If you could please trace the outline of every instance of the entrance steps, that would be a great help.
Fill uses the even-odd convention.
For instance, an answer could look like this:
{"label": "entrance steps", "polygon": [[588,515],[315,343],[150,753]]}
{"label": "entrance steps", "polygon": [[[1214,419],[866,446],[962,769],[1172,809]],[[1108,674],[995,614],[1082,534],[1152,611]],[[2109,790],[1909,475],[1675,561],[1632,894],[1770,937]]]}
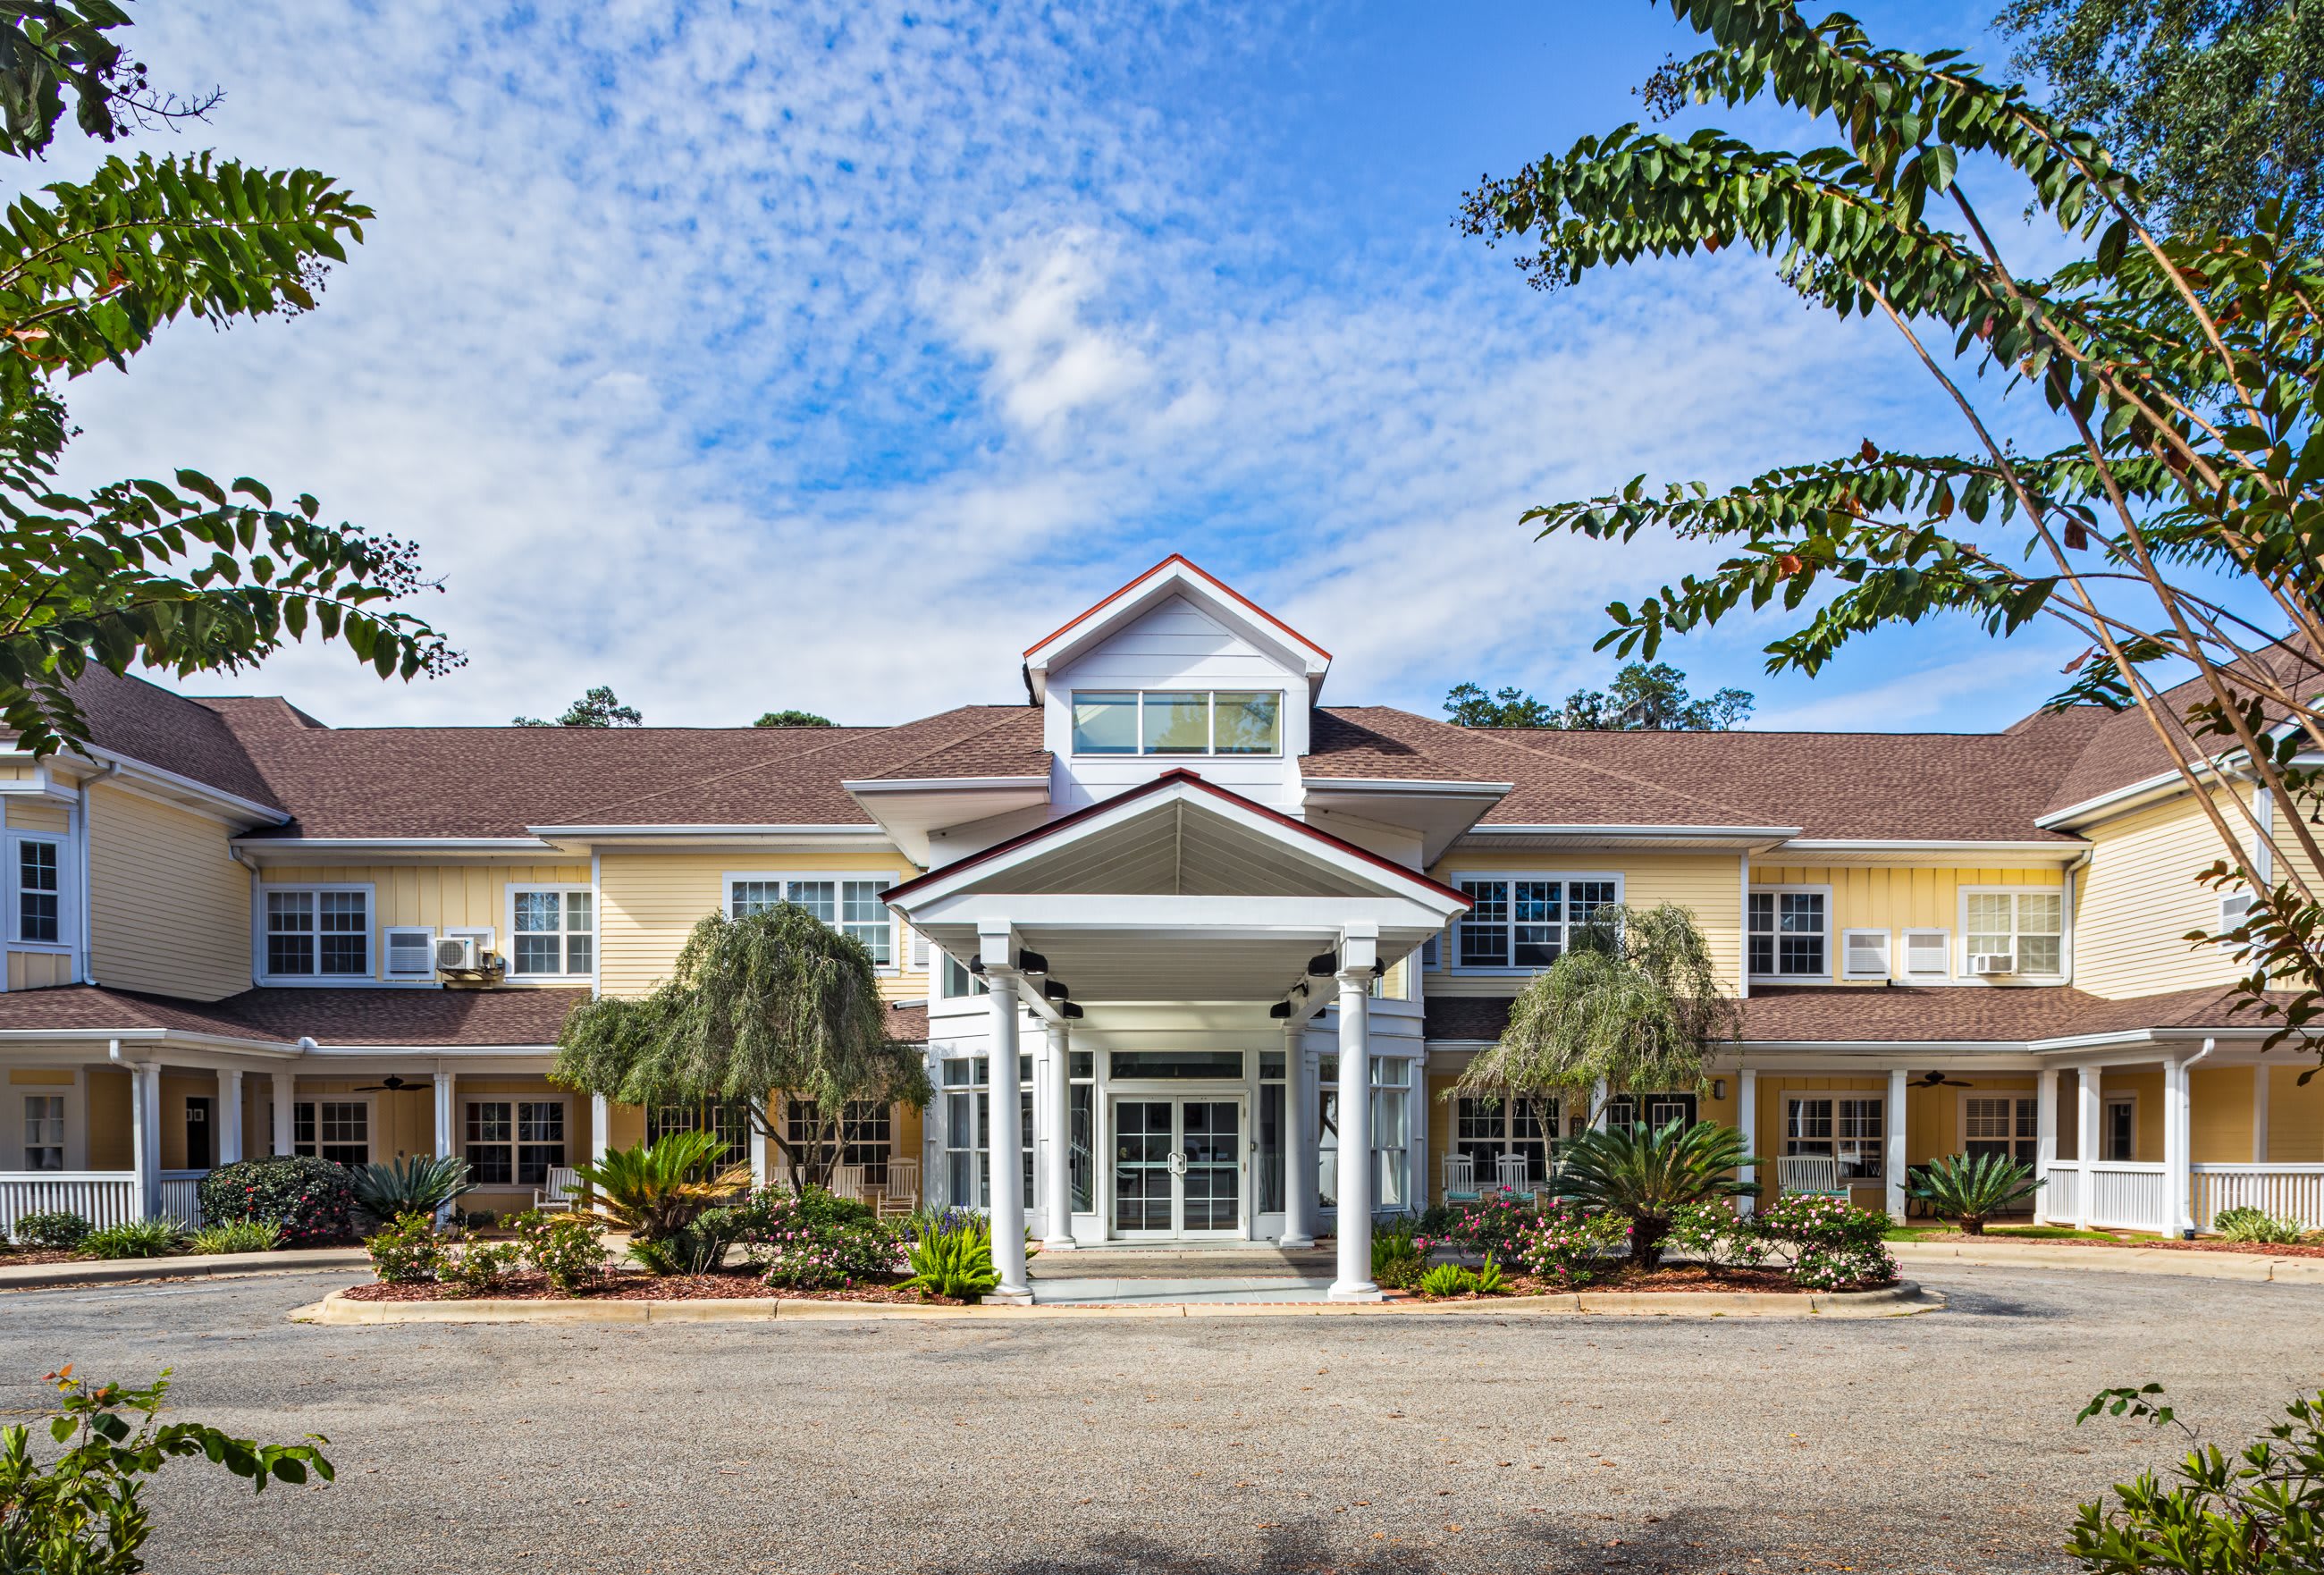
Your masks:
{"label": "entrance steps", "polygon": [[1107,1243],[1064,1252],[1043,1252],[1029,1260],[1027,1272],[1036,1285],[1044,1280],[1168,1281],[1305,1282],[1318,1279],[1329,1284],[1336,1262],[1333,1248],[1286,1250],[1267,1242],[1229,1241],[1212,1243],[1168,1241],[1149,1243]]}

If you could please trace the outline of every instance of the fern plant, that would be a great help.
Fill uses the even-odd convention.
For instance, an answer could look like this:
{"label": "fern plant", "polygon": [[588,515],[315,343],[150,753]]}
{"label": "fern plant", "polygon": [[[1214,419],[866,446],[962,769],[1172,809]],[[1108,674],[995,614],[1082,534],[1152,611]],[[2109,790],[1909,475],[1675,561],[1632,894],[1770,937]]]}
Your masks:
{"label": "fern plant", "polygon": [[973,1302],[997,1287],[1000,1279],[992,1259],[990,1226],[979,1218],[970,1218],[947,1228],[926,1232],[912,1245],[907,1260],[910,1274],[900,1288],[916,1291],[926,1296],[940,1296]]}
{"label": "fern plant", "polygon": [[1415,1287],[1423,1297],[1440,1298],[1462,1294],[1474,1288],[1474,1279],[1469,1271],[1458,1265],[1443,1264],[1430,1268],[1419,1277]]}

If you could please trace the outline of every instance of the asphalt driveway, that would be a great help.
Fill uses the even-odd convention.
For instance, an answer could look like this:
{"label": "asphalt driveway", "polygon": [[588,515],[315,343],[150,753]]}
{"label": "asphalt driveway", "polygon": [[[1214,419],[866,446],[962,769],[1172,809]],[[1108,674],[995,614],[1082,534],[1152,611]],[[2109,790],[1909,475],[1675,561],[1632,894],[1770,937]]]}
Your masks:
{"label": "asphalt driveway", "polygon": [[2054,1551],[2079,1499],[2176,1451],[2142,1425],[2071,1421],[2098,1386],[2160,1378],[2183,1413],[2224,1441],[2246,1437],[2298,1388],[2324,1385],[2324,1287],[1961,1267],[1923,1278],[1952,1296],[1951,1310],[1908,1320],[1839,1322],[1466,1316],[1045,1322],[313,1328],[283,1319],[341,1277],[293,1276],[0,1296],[0,1403],[19,1414],[40,1403],[39,1374],[69,1359],[85,1375],[142,1378],[170,1366],[185,1412],[251,1435],[329,1434],[338,1485],[251,1495],[212,1469],[171,1465],[153,1497],[160,1574],[383,1575],[403,1571],[1250,1570],[2037,1570],[2069,1567]]}

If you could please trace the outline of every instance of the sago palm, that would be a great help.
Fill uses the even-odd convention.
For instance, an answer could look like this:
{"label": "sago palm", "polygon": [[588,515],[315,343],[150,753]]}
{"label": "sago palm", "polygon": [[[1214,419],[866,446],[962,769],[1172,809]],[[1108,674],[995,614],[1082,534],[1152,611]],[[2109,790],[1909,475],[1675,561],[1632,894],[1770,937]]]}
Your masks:
{"label": "sago palm", "polygon": [[1629,1259],[1641,1269],[1658,1266],[1663,1241],[1672,1230],[1674,1211],[1686,1206],[1749,1193],[1752,1185],[1737,1179],[1739,1167],[1757,1164],[1738,1130],[1720,1124],[1672,1122],[1654,1130],[1643,1127],[1593,1129],[1566,1143],[1559,1151],[1561,1169],[1556,1195],[1588,1209],[1623,1216],[1630,1221]]}
{"label": "sago palm", "polygon": [[1954,1220],[1966,1235],[1983,1235],[1987,1219],[2030,1197],[2043,1184],[2024,1164],[2005,1154],[1989,1153],[1978,1156],[1953,1155],[1943,1156],[1923,1169],[1911,1187],[1911,1196],[1929,1203],[1938,1216]]}
{"label": "sago palm", "polygon": [[466,1160],[456,1156],[413,1156],[385,1163],[372,1163],[355,1168],[350,1180],[356,1201],[365,1212],[383,1225],[409,1212],[432,1216],[458,1198],[475,1190]]}
{"label": "sago palm", "polygon": [[598,1163],[576,1165],[576,1174],[592,1189],[598,1208],[635,1238],[649,1242],[663,1240],[684,1230],[702,1211],[718,1203],[748,1181],[747,1166],[722,1165],[728,1145],[713,1134],[698,1130],[667,1133],[650,1145],[611,1150]]}

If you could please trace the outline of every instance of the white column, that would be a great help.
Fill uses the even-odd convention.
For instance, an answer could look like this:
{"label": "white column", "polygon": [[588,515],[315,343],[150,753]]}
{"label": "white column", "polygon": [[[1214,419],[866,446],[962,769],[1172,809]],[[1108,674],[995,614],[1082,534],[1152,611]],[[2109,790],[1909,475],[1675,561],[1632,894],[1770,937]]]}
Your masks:
{"label": "white column", "polygon": [[243,1156],[243,1073],[239,1069],[221,1068],[218,1073],[217,1117],[214,1158],[219,1166],[237,1163]]}
{"label": "white column", "polygon": [[1592,1105],[1588,1116],[1589,1126],[1593,1129],[1604,1129],[1608,1125],[1611,1091],[1609,1082],[1600,1078],[1594,1086],[1591,1096]]}
{"label": "white column", "polygon": [[2077,1164],[2080,1173],[2076,1208],[2072,1223],[2077,1230],[2089,1230],[2097,1180],[2094,1168],[2102,1153],[2103,1104],[2102,1070],[2095,1066],[2084,1066],[2078,1071],[2077,1097]]}
{"label": "white column", "polygon": [[[755,1189],[768,1186],[770,1178],[769,1144],[765,1129],[760,1120],[751,1119],[747,1125],[746,1158],[751,1176],[751,1184]],[[762,1105],[767,1123],[781,1117],[779,1099],[770,1097]]]}
{"label": "white column", "polygon": [[439,1158],[450,1157],[455,1152],[455,1126],[456,1109],[455,1089],[456,1073],[439,1068],[432,1073],[434,1105],[434,1137],[433,1154]]}
{"label": "white column", "polygon": [[596,1093],[591,1096],[591,1157],[593,1165],[602,1165],[610,1150],[611,1101],[607,1094]]}
{"label": "white column", "polygon": [[1072,1250],[1076,1247],[1072,1230],[1072,1175],[1071,1059],[1069,1027],[1061,1021],[1047,1026],[1047,1128],[1048,1138],[1047,1166],[1045,1175],[1047,1231],[1043,1244],[1045,1250]]}
{"label": "white column", "polygon": [[986,1301],[1026,1304],[1032,1301],[1028,1283],[1024,1246],[1025,1213],[1022,1193],[1018,976],[988,967],[986,975],[990,991],[988,1157],[993,1257],[1000,1283]]}
{"label": "white column", "polygon": [[1899,1067],[1890,1069],[1886,1114],[1886,1131],[1884,1139],[1885,1206],[1891,1218],[1901,1222],[1906,1215],[1907,1132],[1906,1114],[1908,1070]]}
{"label": "white column", "polygon": [[275,1156],[288,1156],[293,1152],[293,1132],[294,1074],[288,1072],[276,1072],[272,1074],[272,1127],[271,1150]]}
{"label": "white column", "polygon": [[2191,1176],[2189,1167],[2188,1071],[2184,1062],[2174,1057],[2165,1061],[2163,1067],[2165,1200],[2166,1219],[2160,1222],[2167,1233],[2175,1235],[2191,1226],[2190,1190]]}
{"label": "white column", "polygon": [[[2046,1181],[2057,1159],[2060,1074],[2055,1067],[2047,1067],[2037,1073],[2037,1135],[2034,1174],[2037,1181]],[[2034,1208],[2036,1220],[2050,1220],[2049,1188],[2045,1185],[2036,1189]]]}
{"label": "white column", "polygon": [[2260,1063],[2253,1067],[2254,1081],[2252,1122],[2252,1164],[2265,1164],[2269,1161],[2270,1068]]}
{"label": "white column", "polygon": [[1328,1294],[1333,1300],[1377,1300],[1380,1292],[1370,1276],[1372,1229],[1372,1145],[1370,1101],[1369,990],[1370,967],[1345,967],[1339,974],[1339,1135],[1337,1191],[1337,1276]]}
{"label": "white column", "polygon": [[1286,1225],[1278,1245],[1286,1248],[1313,1248],[1317,1214],[1316,1097],[1314,1082],[1309,1074],[1304,1044],[1306,1024],[1296,1020],[1286,1023],[1285,1030],[1286,1098]]}
{"label": "white column", "polygon": [[127,1067],[131,1080],[133,1169],[132,1216],[138,1220],[149,1219],[159,1206],[158,1174],[158,1067],[133,1063]]}
{"label": "white column", "polygon": [[[1757,1143],[1757,1123],[1758,1103],[1757,1070],[1746,1067],[1738,1072],[1738,1128],[1747,1154],[1755,1154]],[[1737,1200],[1738,1212],[1748,1215],[1756,1206],[1754,1196],[1747,1194]],[[1756,1185],[1757,1179],[1757,1166],[1746,1165],[1740,1170],[1739,1180]]]}

